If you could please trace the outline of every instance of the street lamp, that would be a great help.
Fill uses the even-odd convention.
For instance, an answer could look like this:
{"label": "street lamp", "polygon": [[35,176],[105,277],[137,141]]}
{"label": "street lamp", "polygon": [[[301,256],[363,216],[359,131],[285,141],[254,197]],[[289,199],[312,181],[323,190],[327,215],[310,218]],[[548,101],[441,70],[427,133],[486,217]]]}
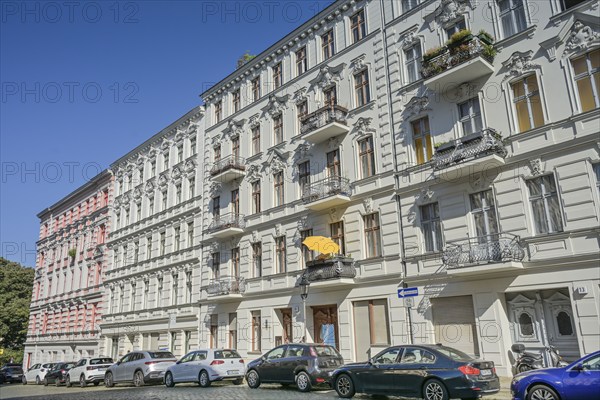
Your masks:
{"label": "street lamp", "polygon": [[306,308],[306,300],[308,296],[309,292],[310,281],[308,279],[306,275],[302,275],[301,279],[299,283],[303,305],[304,328],[303,331],[304,335],[304,339],[303,342],[306,342],[307,334],[306,336],[307,331]]}

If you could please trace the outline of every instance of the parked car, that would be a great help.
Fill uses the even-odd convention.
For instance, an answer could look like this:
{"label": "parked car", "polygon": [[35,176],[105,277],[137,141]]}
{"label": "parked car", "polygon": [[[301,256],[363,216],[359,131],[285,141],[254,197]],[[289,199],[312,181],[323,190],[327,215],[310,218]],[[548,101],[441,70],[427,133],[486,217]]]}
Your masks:
{"label": "parked car", "polygon": [[511,392],[513,400],[584,400],[600,398],[600,351],[596,351],[564,367],[532,370],[521,373],[514,377],[511,384]]}
{"label": "parked car", "polygon": [[52,369],[47,372],[43,380],[44,386],[48,386],[49,383],[54,383],[57,387],[66,382],[67,372],[72,368],[73,368],[76,363],[74,362],[61,362],[55,364]]}
{"label": "parked car", "polygon": [[356,393],[381,394],[423,398],[427,400],[446,400],[450,398],[473,399],[483,395],[497,393],[501,387],[493,362],[478,360],[458,350],[440,345],[404,345],[390,347],[382,351],[367,362],[347,364],[336,370],[332,377],[333,386],[340,397],[351,398]]}
{"label": "parked car", "polygon": [[173,365],[169,367],[165,373],[164,383],[168,387],[173,387],[176,383],[189,382],[196,382],[202,387],[209,387],[213,381],[232,380],[234,384],[238,385],[243,383],[246,370],[245,361],[236,350],[228,349],[200,349],[188,353]]}
{"label": "parked car", "polygon": [[82,358],[73,368],[68,371],[66,378],[66,386],[69,387],[75,382],[79,382],[80,387],[85,387],[88,383],[92,383],[96,386],[104,380],[104,376],[106,371],[114,362],[112,358],[102,357],[96,358]]}
{"label": "parked car", "polygon": [[152,382],[157,383],[163,381],[164,373],[168,367],[174,364],[177,360],[175,356],[169,351],[134,351],[127,354],[116,363],[109,367],[104,376],[105,387],[113,387],[116,383],[127,382],[133,382],[134,385],[139,387]]}
{"label": "parked car", "polygon": [[26,384],[30,382],[34,382],[38,385],[42,383],[44,378],[46,374],[54,365],[54,363],[39,363],[41,364],[36,364],[29,368],[24,374],[22,379],[22,383]]}
{"label": "parked car", "polygon": [[8,382],[9,383],[15,383],[22,382],[23,370],[20,364],[18,365],[8,365],[0,368],[0,384]]}
{"label": "parked car", "polygon": [[261,383],[280,383],[286,385],[295,383],[300,391],[307,392],[311,390],[312,386],[322,384],[328,384],[333,371],[344,363],[343,358],[334,347],[322,344],[289,344],[278,346],[267,353],[260,358],[249,363],[247,369],[246,378],[249,388],[258,388]]}

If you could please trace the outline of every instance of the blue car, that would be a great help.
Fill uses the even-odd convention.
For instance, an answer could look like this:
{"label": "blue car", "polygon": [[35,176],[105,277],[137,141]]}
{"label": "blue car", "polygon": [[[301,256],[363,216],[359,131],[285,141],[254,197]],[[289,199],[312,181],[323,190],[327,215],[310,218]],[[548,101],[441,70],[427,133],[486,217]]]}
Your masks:
{"label": "blue car", "polygon": [[533,370],[521,373],[514,377],[511,384],[511,391],[513,400],[583,400],[600,399],[600,350],[584,357],[565,367]]}

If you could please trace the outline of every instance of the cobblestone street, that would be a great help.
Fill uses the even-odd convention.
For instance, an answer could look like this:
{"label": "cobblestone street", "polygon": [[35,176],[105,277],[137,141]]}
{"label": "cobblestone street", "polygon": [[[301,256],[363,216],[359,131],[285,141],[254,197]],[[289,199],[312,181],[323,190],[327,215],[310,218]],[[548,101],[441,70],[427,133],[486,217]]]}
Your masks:
{"label": "cobblestone street", "polygon": [[[63,386],[58,388],[53,386],[48,387],[32,385],[0,385],[0,399],[4,400],[13,399],[24,399],[79,400],[167,400],[207,399],[216,400],[316,400],[339,399],[333,389],[321,389],[308,393],[302,393],[298,391],[294,387],[284,388],[279,385],[262,385],[259,389],[253,390],[244,385],[240,386],[235,386],[229,383],[217,383],[208,388],[203,389],[193,384],[180,384],[173,388],[167,388],[161,385],[140,388],[124,386],[120,386],[109,389],[103,386],[82,388],[77,387],[67,388]],[[502,383],[503,390],[499,394],[485,397],[486,400],[510,400],[508,389],[509,381],[505,379]],[[357,395],[354,399],[381,399],[381,396]],[[403,398],[390,396],[389,400],[399,400]]]}

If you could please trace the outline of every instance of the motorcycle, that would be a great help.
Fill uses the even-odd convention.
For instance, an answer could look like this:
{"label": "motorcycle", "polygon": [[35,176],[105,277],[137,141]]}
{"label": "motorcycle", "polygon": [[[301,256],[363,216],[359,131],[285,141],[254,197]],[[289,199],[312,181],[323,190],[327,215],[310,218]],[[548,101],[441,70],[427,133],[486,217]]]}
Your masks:
{"label": "motorcycle", "polygon": [[517,373],[525,372],[526,371],[536,369],[560,367],[566,366],[569,364],[564,361],[559,352],[554,346],[548,346],[544,347],[543,351],[539,353],[534,353],[525,351],[525,346],[522,344],[513,344],[511,347],[512,352],[518,355],[514,366]]}

